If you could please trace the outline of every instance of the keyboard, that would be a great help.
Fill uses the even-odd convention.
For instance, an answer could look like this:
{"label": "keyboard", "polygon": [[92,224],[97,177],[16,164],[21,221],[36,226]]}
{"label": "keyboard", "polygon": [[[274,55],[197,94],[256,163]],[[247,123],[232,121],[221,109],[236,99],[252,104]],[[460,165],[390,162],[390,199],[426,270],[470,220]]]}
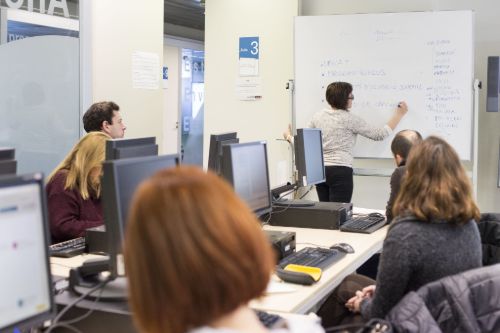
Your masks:
{"label": "keyboard", "polygon": [[283,317],[282,317],[278,315],[259,310],[254,310],[258,318],[263,325],[267,328],[275,328],[279,326],[284,321]]}
{"label": "keyboard", "polygon": [[339,260],[345,256],[345,253],[341,253],[340,251],[333,249],[317,247],[307,247],[296,252],[291,254],[280,261],[278,265],[282,268],[284,268],[289,264],[294,264],[313,267],[317,267],[323,270],[329,267]]}
{"label": "keyboard", "polygon": [[67,258],[75,256],[84,253],[86,245],[85,237],[79,237],[74,239],[54,244],[49,246],[49,252],[50,256],[57,257],[62,257]]}
{"label": "keyboard", "polygon": [[382,216],[378,217],[374,216],[357,216],[346,222],[340,226],[340,231],[363,233],[371,233],[383,227],[386,223],[386,219]]}

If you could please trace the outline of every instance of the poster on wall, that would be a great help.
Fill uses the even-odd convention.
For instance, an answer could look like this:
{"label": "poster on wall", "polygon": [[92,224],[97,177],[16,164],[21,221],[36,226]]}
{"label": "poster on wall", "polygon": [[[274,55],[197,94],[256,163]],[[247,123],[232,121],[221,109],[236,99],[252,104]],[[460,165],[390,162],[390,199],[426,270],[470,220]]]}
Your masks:
{"label": "poster on wall", "polygon": [[163,89],[167,89],[168,87],[168,68],[167,66],[163,66],[162,71],[162,75]]}
{"label": "poster on wall", "polygon": [[239,76],[258,76],[259,72],[259,48],[260,46],[259,41],[259,37],[239,37]]}
{"label": "poster on wall", "polygon": [[159,76],[158,70],[160,67],[159,58],[158,54],[153,53],[149,52],[135,51],[132,55],[132,78],[133,88],[138,89],[147,89],[154,90],[159,88]]}

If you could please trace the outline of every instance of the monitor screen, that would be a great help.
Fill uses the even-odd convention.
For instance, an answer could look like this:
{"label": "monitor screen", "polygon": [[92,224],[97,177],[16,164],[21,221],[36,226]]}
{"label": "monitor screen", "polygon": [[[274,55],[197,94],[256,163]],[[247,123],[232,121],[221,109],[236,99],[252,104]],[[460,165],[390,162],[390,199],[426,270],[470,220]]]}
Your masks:
{"label": "monitor screen", "polygon": [[223,147],[223,161],[222,176],[232,184],[235,191],[259,217],[260,216],[271,211],[271,202],[270,185],[268,171],[267,151],[265,142],[251,142],[242,144],[231,144]]}
{"label": "monitor screen", "polygon": [[210,137],[210,142],[208,162],[208,168],[220,176],[222,167],[222,162],[223,146],[229,144],[238,143],[237,132],[227,132],[229,133],[213,134]]}
{"label": "monitor screen", "polygon": [[43,187],[42,174],[34,174],[20,177],[0,177],[0,266],[4,272],[0,275],[0,331],[20,331],[24,328],[34,327],[53,317],[56,313],[52,291],[51,273],[48,257],[49,235],[46,211],[45,192]]}
{"label": "monitor screen", "polygon": [[179,164],[179,159],[178,155],[161,155],[109,161],[104,161],[103,166],[102,189],[102,199],[104,218],[109,243],[110,267],[111,274],[115,277],[124,275],[123,259],[121,248],[125,231],[128,211],[130,202],[136,189],[140,183],[160,170],[173,167]]}
{"label": "monitor screen", "polygon": [[106,160],[114,160],[118,159],[158,155],[158,146],[156,143],[156,137],[145,137],[143,138],[121,139],[111,139],[106,142]]}
{"label": "monitor screen", "polygon": [[303,129],[297,129],[297,134],[294,141],[295,153],[295,164],[298,175],[297,184],[299,186],[306,186],[321,183],[325,181],[325,172],[323,156],[322,136],[320,129],[310,128],[305,128]]}

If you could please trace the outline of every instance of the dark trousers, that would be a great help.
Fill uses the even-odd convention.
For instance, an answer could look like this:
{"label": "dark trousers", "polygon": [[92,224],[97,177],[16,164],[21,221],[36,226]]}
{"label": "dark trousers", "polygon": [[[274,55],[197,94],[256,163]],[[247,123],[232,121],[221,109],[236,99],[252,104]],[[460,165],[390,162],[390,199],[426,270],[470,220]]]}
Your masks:
{"label": "dark trousers", "polygon": [[356,272],[357,274],[361,274],[368,277],[373,279],[376,280],[376,278],[378,270],[378,266],[380,259],[380,254],[376,253],[357,269]]}
{"label": "dark trousers", "polygon": [[316,185],[316,189],[319,201],[326,202],[337,202],[350,203],[351,201],[353,190],[353,168],[342,166],[325,166],[325,172],[326,178],[325,182]]}
{"label": "dark trousers", "polygon": [[346,277],[341,283],[330,295],[317,312],[317,314],[321,319],[323,328],[327,328],[339,325],[362,323],[365,321],[360,314],[354,314],[345,307],[345,303],[352,297],[355,296],[356,291],[361,290],[365,287],[376,283],[375,281],[365,276],[356,274],[353,274]]}

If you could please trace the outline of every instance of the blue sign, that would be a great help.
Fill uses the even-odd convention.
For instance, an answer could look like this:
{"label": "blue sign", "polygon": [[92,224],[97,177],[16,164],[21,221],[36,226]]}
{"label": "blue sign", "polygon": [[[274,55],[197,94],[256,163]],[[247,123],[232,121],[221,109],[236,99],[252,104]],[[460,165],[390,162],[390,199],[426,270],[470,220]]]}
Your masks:
{"label": "blue sign", "polygon": [[78,38],[80,32],[72,30],[46,26],[9,20],[7,22],[7,42],[11,42],[17,40],[30,37],[49,35],[55,35],[75,37]]}
{"label": "blue sign", "polygon": [[239,42],[239,58],[248,58],[259,59],[259,37],[240,37]]}

